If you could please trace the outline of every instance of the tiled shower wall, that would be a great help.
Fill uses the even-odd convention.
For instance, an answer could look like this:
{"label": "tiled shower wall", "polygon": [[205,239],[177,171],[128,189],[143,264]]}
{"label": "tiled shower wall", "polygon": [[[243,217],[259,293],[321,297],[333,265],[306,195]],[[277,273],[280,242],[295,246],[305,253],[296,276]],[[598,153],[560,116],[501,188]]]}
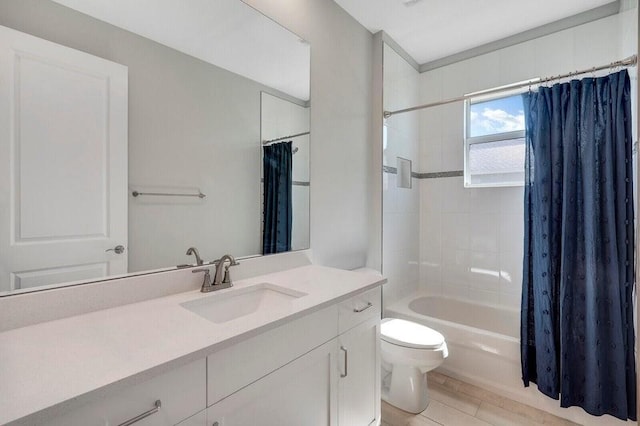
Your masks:
{"label": "tiled shower wall", "polygon": [[[388,279],[388,284],[383,287],[385,305],[389,305],[398,299],[415,292],[419,286],[419,222],[420,186],[417,179],[412,179],[412,188],[397,188],[396,174],[384,172],[383,180],[383,273]],[[384,110],[392,110],[415,104],[419,101],[419,73],[392,49],[384,44]],[[417,114],[403,114],[386,120],[383,145],[383,166],[395,168],[397,164],[397,156],[411,160],[413,171],[419,171],[418,158],[419,123]]]}
{"label": "tiled shower wall", "polygon": [[[462,177],[448,178],[420,179],[420,287],[429,293],[519,308],[522,270],[523,211],[523,187],[464,189]],[[420,74],[420,100],[407,106],[436,101],[533,78],[550,76],[608,63],[636,53],[636,12],[637,2],[625,0],[622,13],[596,21]],[[456,103],[421,111],[414,115],[419,116],[420,158],[420,172],[463,171],[463,103]],[[632,82],[635,86],[636,70],[631,68]]]}

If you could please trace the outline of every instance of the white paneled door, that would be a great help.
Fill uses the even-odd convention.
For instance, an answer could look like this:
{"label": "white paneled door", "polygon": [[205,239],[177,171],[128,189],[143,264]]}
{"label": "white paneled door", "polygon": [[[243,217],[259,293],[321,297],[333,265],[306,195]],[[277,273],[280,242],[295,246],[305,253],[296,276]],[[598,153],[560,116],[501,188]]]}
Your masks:
{"label": "white paneled door", "polygon": [[[128,72],[125,66],[0,26],[0,291],[25,288],[101,277],[127,272],[127,120]],[[105,250],[123,245],[124,250],[110,251]]]}

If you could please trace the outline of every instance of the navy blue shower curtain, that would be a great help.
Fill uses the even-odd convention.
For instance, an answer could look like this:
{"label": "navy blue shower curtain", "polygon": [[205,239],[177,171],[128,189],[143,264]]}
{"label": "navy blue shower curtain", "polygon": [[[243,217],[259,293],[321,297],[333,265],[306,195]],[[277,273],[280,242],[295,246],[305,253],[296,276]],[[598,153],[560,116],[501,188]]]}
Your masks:
{"label": "navy blue shower curtain", "polygon": [[264,193],[263,206],[263,254],[270,254],[283,252],[291,250],[292,224],[292,142],[283,142],[263,147],[263,160]]}
{"label": "navy blue shower curtain", "polygon": [[621,419],[636,419],[636,394],[633,311],[634,261],[634,232],[630,87],[628,74],[625,70],[600,78],[585,78],[524,94],[526,129],[525,229],[521,331],[522,374],[525,386],[534,381],[542,393],[561,401],[561,407],[580,406],[593,415],[610,414]]}

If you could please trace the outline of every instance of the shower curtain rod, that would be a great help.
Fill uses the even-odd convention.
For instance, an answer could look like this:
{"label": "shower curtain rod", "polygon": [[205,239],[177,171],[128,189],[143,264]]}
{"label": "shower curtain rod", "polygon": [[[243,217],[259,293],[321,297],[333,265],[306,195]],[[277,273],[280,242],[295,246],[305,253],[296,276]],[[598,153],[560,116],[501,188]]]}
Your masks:
{"label": "shower curtain rod", "polygon": [[273,139],[269,140],[265,140],[261,143],[264,145],[266,145],[275,142],[287,139],[291,139],[297,137],[310,134],[310,132],[302,132],[304,133],[300,133],[283,137]]}
{"label": "shower curtain rod", "polygon": [[443,105],[467,100],[478,96],[503,92],[534,85],[538,85],[553,81],[560,80],[578,75],[590,73],[606,69],[635,66],[638,60],[637,56],[633,55],[624,59],[605,65],[595,67],[588,69],[582,70],[545,78],[537,78],[523,82],[513,84],[491,89],[475,92],[458,97],[394,111],[384,111],[383,116],[385,119],[394,115]]}

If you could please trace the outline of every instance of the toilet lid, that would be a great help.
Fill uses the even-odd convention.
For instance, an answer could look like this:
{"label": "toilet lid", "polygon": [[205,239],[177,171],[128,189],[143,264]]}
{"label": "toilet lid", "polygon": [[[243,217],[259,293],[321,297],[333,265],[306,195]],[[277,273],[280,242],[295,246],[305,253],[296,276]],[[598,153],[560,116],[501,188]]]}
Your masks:
{"label": "toilet lid", "polygon": [[384,318],[381,324],[381,339],[389,343],[409,348],[422,349],[433,349],[437,348],[443,344],[445,340],[443,335],[433,329],[417,323],[400,319],[392,318]]}

